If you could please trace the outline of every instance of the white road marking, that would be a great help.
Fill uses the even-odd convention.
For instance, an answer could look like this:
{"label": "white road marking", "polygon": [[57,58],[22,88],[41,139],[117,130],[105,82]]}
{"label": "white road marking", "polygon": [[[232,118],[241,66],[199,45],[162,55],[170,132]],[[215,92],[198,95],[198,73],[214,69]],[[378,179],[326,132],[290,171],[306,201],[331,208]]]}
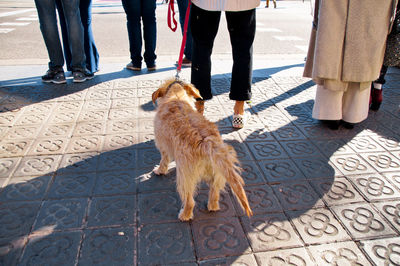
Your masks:
{"label": "white road marking", "polygon": [[13,11],[11,12],[0,13],[0,17],[12,16],[13,15],[20,14],[28,12],[34,11],[37,9],[26,9],[24,10]]}
{"label": "white road marking", "polygon": [[256,31],[263,32],[282,32],[281,30],[274,28],[265,28],[261,27],[256,29],[258,30]]}
{"label": "white road marking", "polygon": [[308,50],[308,46],[306,45],[295,45],[295,47],[303,51],[307,52]]}
{"label": "white road marking", "polygon": [[30,24],[30,22],[7,22],[3,23],[0,23],[0,26],[25,26]]}
{"label": "white road marking", "polygon": [[299,41],[303,40],[303,39],[296,36],[272,36],[275,38],[281,41]]}
{"label": "white road marking", "polygon": [[39,19],[35,17],[24,17],[16,19],[18,21],[35,21]]}
{"label": "white road marking", "polygon": [[14,30],[13,28],[0,28],[0,33],[6,33],[10,32]]}

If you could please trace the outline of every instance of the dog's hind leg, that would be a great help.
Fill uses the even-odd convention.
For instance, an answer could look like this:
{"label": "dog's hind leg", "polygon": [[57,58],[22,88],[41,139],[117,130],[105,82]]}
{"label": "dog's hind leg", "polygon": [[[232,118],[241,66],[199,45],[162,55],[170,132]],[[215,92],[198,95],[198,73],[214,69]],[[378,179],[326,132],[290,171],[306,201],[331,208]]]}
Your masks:
{"label": "dog's hind leg", "polygon": [[161,155],[161,159],[159,167],[158,166],[155,170],[154,168],[154,173],[157,175],[163,175],[167,174],[168,170],[168,166],[171,160],[167,152],[160,150]]}
{"label": "dog's hind leg", "polygon": [[209,194],[208,205],[207,206],[209,211],[216,211],[220,210],[219,204],[220,192],[225,186],[225,180],[220,174],[216,174],[212,182],[210,182],[210,189]]}
{"label": "dog's hind leg", "polygon": [[182,221],[188,221],[192,219],[193,217],[193,211],[195,204],[194,198],[193,198],[196,185],[193,178],[187,173],[186,173],[180,169],[178,162],[177,163],[177,189],[179,194],[182,201],[182,208],[179,213],[178,218]]}

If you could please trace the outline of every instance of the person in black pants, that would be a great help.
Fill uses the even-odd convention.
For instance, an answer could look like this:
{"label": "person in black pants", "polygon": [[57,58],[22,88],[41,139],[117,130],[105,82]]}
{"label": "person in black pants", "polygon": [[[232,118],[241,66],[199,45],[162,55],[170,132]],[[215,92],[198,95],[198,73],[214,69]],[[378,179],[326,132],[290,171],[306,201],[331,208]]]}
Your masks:
{"label": "person in black pants", "polygon": [[[240,11],[225,11],[227,23],[232,49],[233,63],[231,84],[229,96],[231,100],[235,100],[234,112],[232,125],[236,128],[240,128],[244,126],[245,121],[244,110],[244,103],[251,99],[252,63],[253,43],[255,35],[256,23],[256,14],[255,9]],[[204,101],[212,98],[211,85],[211,57],[214,40],[218,31],[219,22],[220,22],[221,11],[210,11],[202,9],[193,4],[191,10],[191,28],[193,40],[193,49],[191,75],[191,83],[199,90],[203,100],[196,102],[196,108],[201,114],[204,110]]]}

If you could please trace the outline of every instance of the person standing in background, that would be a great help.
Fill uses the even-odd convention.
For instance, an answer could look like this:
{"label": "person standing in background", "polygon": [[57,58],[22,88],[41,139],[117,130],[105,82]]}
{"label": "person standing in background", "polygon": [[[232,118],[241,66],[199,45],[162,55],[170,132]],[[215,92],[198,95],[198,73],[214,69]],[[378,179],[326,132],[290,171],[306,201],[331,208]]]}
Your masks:
{"label": "person standing in background", "polygon": [[[266,0],[266,4],[265,8],[269,8],[269,1],[271,0]],[[274,8],[276,8],[277,7],[276,2],[276,0],[273,0]]]}
{"label": "person standing in background", "polygon": [[[36,9],[37,9],[40,27],[50,60],[49,64],[49,69],[46,74],[42,78],[42,82],[60,84],[66,82],[65,76],[63,68],[64,62],[64,58],[58,31],[55,0],[35,0]],[[63,9],[67,24],[68,33],[71,50],[71,68],[74,82],[83,82],[89,79],[93,78],[94,74],[86,69],[83,39],[83,29],[79,12],[79,0],[62,0]]]}
{"label": "person standing in background", "polygon": [[[80,0],[79,9],[84,32],[84,46],[86,61],[86,67],[90,72],[94,73],[99,71],[99,56],[97,48],[94,40],[91,23],[92,19],[92,0]],[[67,24],[64,14],[61,0],[56,0],[56,5],[58,12],[60,20],[60,24],[61,28],[65,59],[68,72],[71,71],[71,62],[72,58],[68,35]]]}
{"label": "person standing in background", "polygon": [[378,5],[375,0],[352,1],[348,0],[339,1],[323,0],[316,0],[313,25],[307,57],[303,76],[312,78],[317,85],[315,100],[312,114],[313,118],[320,120],[332,129],[338,129],[341,123],[345,128],[353,128],[355,124],[365,120],[368,116],[371,82],[379,76],[384,56],[386,39],[393,17],[396,0],[381,0]]}
{"label": "person standing in background", "polygon": [[231,84],[229,98],[235,101],[232,126],[235,128],[241,128],[245,125],[246,119],[244,108],[245,101],[251,100],[252,68],[253,44],[256,28],[256,7],[260,5],[260,0],[192,0],[191,15],[191,28],[193,40],[193,50],[191,73],[191,82],[200,92],[203,99],[196,102],[196,108],[202,114],[204,110],[204,101],[212,98],[211,85],[211,57],[214,40],[218,31],[221,13],[221,10],[225,12],[232,50],[233,63]]}
{"label": "person standing in background", "polygon": [[[152,71],[156,70],[156,56],[155,52],[156,48],[156,8],[156,0],[122,0],[122,4],[127,17],[127,26],[129,41],[129,45],[131,61],[125,68],[135,71],[141,71],[143,57],[148,71]],[[142,58],[142,23],[143,21],[143,25],[144,53]]]}

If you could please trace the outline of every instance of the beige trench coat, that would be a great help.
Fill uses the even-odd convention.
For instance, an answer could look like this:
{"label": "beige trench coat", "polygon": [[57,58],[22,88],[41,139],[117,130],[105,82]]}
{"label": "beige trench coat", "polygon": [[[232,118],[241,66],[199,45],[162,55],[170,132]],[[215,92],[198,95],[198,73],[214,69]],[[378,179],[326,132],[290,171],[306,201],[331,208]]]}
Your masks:
{"label": "beige trench coat", "polygon": [[371,81],[378,79],[384,56],[386,39],[391,27],[391,22],[394,17],[394,10],[398,0],[342,0],[338,1],[328,0],[316,0],[313,27],[310,40],[308,53],[304,71],[304,77],[310,77],[318,84],[332,90],[347,90],[349,82],[359,83],[360,89],[368,88]]}

